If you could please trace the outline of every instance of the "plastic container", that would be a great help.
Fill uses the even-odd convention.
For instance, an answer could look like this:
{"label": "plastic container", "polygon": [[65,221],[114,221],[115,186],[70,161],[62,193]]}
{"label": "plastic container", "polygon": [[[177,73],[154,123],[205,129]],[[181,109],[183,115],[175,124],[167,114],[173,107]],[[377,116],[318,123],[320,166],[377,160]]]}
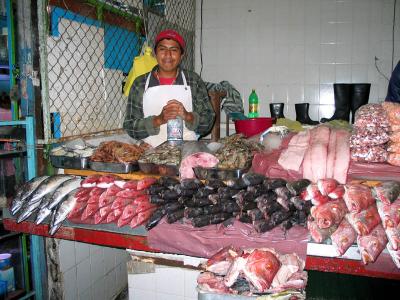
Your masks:
{"label": "plastic container", "polygon": [[272,118],[265,117],[262,117],[258,118],[254,118],[243,120],[236,120],[234,121],[236,133],[241,133],[248,137],[258,134],[264,131],[272,126],[275,120]]}
{"label": "plastic container", "polygon": [[7,253],[4,253],[0,254],[0,281],[2,281],[6,282],[6,291],[9,292],[15,291],[15,285],[14,270],[12,266],[11,265],[11,254]]}

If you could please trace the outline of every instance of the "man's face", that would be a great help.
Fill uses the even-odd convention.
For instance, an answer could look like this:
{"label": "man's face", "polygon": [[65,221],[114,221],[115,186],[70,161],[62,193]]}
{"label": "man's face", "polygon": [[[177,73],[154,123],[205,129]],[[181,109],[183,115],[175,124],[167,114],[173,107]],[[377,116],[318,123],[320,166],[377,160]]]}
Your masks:
{"label": "man's face", "polygon": [[171,39],[164,39],[159,42],[156,48],[156,57],[160,70],[167,72],[175,71],[180,63],[182,59],[182,55],[181,50],[179,43]]}

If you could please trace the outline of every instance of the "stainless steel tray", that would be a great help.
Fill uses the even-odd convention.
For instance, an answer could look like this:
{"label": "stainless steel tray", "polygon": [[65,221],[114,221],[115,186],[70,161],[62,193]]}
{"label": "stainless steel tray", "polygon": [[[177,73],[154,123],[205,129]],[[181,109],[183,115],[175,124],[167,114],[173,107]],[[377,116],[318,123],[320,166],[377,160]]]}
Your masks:
{"label": "stainless steel tray", "polygon": [[87,169],[88,167],[88,157],[76,157],[62,156],[50,155],[50,159],[51,163],[55,168],[72,169]]}
{"label": "stainless steel tray", "polygon": [[198,179],[215,179],[226,180],[239,178],[245,173],[249,170],[249,168],[241,169],[226,169],[212,168],[194,167],[193,169],[195,174]]}
{"label": "stainless steel tray", "polygon": [[90,161],[89,164],[90,169],[97,171],[105,172],[120,173],[128,173],[139,170],[138,164],[135,162],[127,163],[123,163],[103,162],[98,162]]}

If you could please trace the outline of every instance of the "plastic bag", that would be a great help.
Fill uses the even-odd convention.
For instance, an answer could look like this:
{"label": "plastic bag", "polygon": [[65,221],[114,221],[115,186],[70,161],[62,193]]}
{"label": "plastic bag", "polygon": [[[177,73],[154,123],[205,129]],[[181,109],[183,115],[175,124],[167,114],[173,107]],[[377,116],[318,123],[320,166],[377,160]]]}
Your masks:
{"label": "plastic bag", "polygon": [[390,142],[387,150],[390,152],[393,152],[399,154],[400,154],[400,143],[395,143],[391,142],[391,144]]}
{"label": "plastic bag", "polygon": [[400,166],[400,154],[398,153],[390,153],[387,160],[389,164],[397,166]]}
{"label": "plastic bag", "polygon": [[391,102],[384,102],[382,105],[382,106],[385,110],[389,120],[389,123],[392,125],[400,125],[400,105],[399,103]]}
{"label": "plastic bag", "polygon": [[157,65],[157,61],[152,52],[152,48],[145,46],[142,50],[141,55],[134,58],[133,64],[131,69],[126,80],[123,91],[124,92],[124,96],[128,96],[129,94],[130,89],[135,79],[139,76],[151,71],[154,66]]}
{"label": "plastic bag", "polygon": [[351,158],[353,161],[376,162],[385,162],[387,159],[388,153],[383,145],[378,145],[374,146],[364,146],[351,148]]}
{"label": "plastic bag", "polygon": [[358,109],[355,115],[355,120],[354,127],[358,129],[362,129],[372,127],[379,127],[389,129],[389,124],[388,119],[386,113],[381,104],[368,104],[363,106]]}
{"label": "plastic bag", "polygon": [[389,136],[386,130],[382,128],[378,127],[374,127],[373,131],[370,126],[369,130],[368,128],[361,129],[357,129],[354,134],[350,137],[350,147],[379,145],[387,143],[389,140]]}

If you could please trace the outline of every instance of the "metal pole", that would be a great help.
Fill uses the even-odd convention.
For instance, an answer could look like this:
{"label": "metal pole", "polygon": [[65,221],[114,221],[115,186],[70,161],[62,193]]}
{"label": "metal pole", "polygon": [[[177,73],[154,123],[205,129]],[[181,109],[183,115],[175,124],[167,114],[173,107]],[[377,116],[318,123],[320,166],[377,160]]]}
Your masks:
{"label": "metal pole", "polygon": [[51,124],[50,115],[49,98],[48,75],[48,68],[47,39],[46,8],[46,0],[38,0],[38,23],[39,45],[40,68],[41,86],[42,105],[43,111],[44,135],[44,143],[48,144],[51,137]]}

